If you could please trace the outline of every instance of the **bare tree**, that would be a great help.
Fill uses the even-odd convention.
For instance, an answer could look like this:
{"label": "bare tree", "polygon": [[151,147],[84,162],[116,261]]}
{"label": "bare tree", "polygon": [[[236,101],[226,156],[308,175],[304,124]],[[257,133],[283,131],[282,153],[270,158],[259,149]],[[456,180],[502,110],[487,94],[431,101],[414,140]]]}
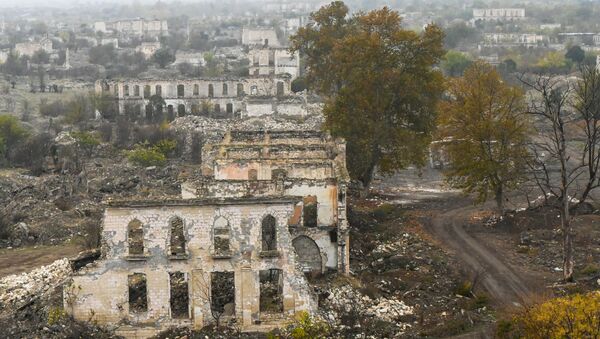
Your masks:
{"label": "bare tree", "polygon": [[574,84],[560,77],[546,76],[537,76],[531,81],[521,77],[521,81],[532,90],[536,97],[530,101],[529,113],[537,119],[535,124],[539,133],[532,145],[532,158],[530,164],[532,178],[538,186],[547,200],[548,194],[557,198],[556,206],[561,212],[561,228],[563,235],[563,274],[566,281],[572,281],[574,268],[573,231],[571,209],[584,202],[592,191],[600,185],[598,173],[600,162],[600,74],[594,67],[581,66],[581,79]]}

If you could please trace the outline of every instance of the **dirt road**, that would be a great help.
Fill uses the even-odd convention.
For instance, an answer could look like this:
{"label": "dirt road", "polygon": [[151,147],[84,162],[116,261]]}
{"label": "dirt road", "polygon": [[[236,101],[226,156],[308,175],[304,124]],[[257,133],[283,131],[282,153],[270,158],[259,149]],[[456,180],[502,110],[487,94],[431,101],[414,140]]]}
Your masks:
{"label": "dirt road", "polygon": [[443,186],[443,178],[438,171],[429,169],[422,172],[414,170],[407,170],[399,172],[394,176],[381,179],[374,188],[377,193],[393,196],[397,203],[412,205],[415,209],[427,210],[427,231],[440,242],[443,247],[455,254],[468,271],[474,274],[480,273],[480,283],[485,289],[498,306],[511,306],[520,305],[532,292],[528,286],[537,286],[537,282],[524,272],[519,271],[504,260],[505,255],[483,236],[481,240],[464,230],[470,215],[474,212],[483,208],[474,206],[472,200],[463,196],[459,193],[445,190]]}
{"label": "dirt road", "polygon": [[61,244],[63,245],[51,246],[27,247],[9,250],[0,250],[0,277],[29,271],[38,267],[52,263],[53,261],[67,257],[73,257],[83,250],[80,246],[73,244]]}
{"label": "dirt road", "polygon": [[[441,210],[433,212],[429,229],[435,237],[452,251],[473,274],[479,274],[479,278],[483,287],[498,304],[504,306],[518,306],[532,294],[520,273],[516,273],[509,263],[504,262],[502,255],[482,240],[476,238],[466,232],[464,228],[470,213],[473,209],[472,205],[467,200],[463,206],[454,206],[449,210]],[[457,200],[466,200],[457,196]]]}

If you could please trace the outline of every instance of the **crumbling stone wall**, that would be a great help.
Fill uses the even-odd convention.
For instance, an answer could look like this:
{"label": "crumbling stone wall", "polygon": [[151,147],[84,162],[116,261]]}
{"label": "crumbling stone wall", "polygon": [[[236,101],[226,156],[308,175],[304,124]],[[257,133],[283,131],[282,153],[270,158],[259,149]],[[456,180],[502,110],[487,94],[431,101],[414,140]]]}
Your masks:
{"label": "crumbling stone wall", "polygon": [[[235,272],[235,316],[243,327],[251,327],[254,323],[268,318],[259,312],[259,270],[283,269],[283,312],[276,320],[280,321],[300,311],[313,312],[316,308],[315,300],[303,275],[296,269],[297,264],[288,223],[299,198],[273,198],[163,201],[154,203],[148,202],[113,203],[106,209],[103,223],[104,259],[77,274],[70,285],[65,288],[65,308],[71,312],[76,319],[92,320],[102,324],[118,324],[126,322],[136,325],[155,323],[159,329],[174,325],[190,325],[199,328],[213,321],[210,310],[210,272]],[[174,319],[170,314],[169,272],[184,272],[189,285],[189,317]],[[128,276],[134,273],[144,273],[147,280],[148,311],[141,313],[130,312],[128,301]],[[231,255],[227,256],[215,256],[213,241],[213,223],[220,215],[229,222]],[[186,256],[169,256],[169,244],[170,222],[175,215],[183,220],[186,243]],[[277,229],[277,252],[265,257],[261,253],[261,221],[268,215],[275,217]],[[142,221],[144,232],[144,255],[128,255],[127,225],[133,220]]]}
{"label": "crumbling stone wall", "polygon": [[316,204],[316,215],[314,223],[307,223],[302,211],[296,211],[291,223],[294,236],[307,236],[319,247],[322,262],[321,271],[329,269],[348,273],[349,265],[349,254],[348,247],[349,235],[346,217],[345,193],[348,174],[345,165],[345,143],[320,132],[292,131],[231,131],[226,133],[220,141],[206,144],[203,148],[203,172],[210,178],[197,181],[189,181],[181,186],[186,197],[236,197],[259,196],[280,196],[291,195],[305,198],[310,197]]}

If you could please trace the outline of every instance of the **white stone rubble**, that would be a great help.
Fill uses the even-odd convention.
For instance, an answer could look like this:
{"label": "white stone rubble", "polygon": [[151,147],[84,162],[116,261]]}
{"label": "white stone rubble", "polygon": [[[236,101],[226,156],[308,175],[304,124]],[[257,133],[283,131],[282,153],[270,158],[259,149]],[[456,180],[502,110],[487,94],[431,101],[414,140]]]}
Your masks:
{"label": "white stone rubble", "polygon": [[346,286],[336,287],[331,289],[327,301],[330,311],[323,316],[330,321],[334,321],[341,318],[336,313],[343,310],[346,311],[355,310],[364,315],[376,317],[382,320],[394,323],[403,330],[411,326],[411,324],[399,322],[399,317],[406,315],[410,315],[414,313],[413,307],[406,305],[403,301],[396,299],[389,299],[381,297],[376,299],[371,299],[369,296],[363,295],[350,286]]}
{"label": "white stone rubble", "polygon": [[64,258],[55,261],[49,265],[41,267],[30,272],[12,275],[0,279],[0,312],[4,310],[10,310],[19,306],[33,297],[44,293],[69,277],[72,273],[72,269],[68,259]]}

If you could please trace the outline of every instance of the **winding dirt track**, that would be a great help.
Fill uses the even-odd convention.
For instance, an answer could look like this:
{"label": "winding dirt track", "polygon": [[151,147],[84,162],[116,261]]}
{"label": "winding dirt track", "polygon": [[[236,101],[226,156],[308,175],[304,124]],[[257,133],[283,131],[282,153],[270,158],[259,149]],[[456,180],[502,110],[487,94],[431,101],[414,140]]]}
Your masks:
{"label": "winding dirt track", "polygon": [[480,279],[482,285],[490,295],[501,306],[514,306],[519,305],[533,293],[524,281],[503,259],[498,253],[476,238],[468,234],[463,227],[467,221],[471,206],[467,205],[449,210],[434,211],[431,221],[430,230],[437,239],[454,252],[460,261],[472,272],[478,272],[482,275]]}

